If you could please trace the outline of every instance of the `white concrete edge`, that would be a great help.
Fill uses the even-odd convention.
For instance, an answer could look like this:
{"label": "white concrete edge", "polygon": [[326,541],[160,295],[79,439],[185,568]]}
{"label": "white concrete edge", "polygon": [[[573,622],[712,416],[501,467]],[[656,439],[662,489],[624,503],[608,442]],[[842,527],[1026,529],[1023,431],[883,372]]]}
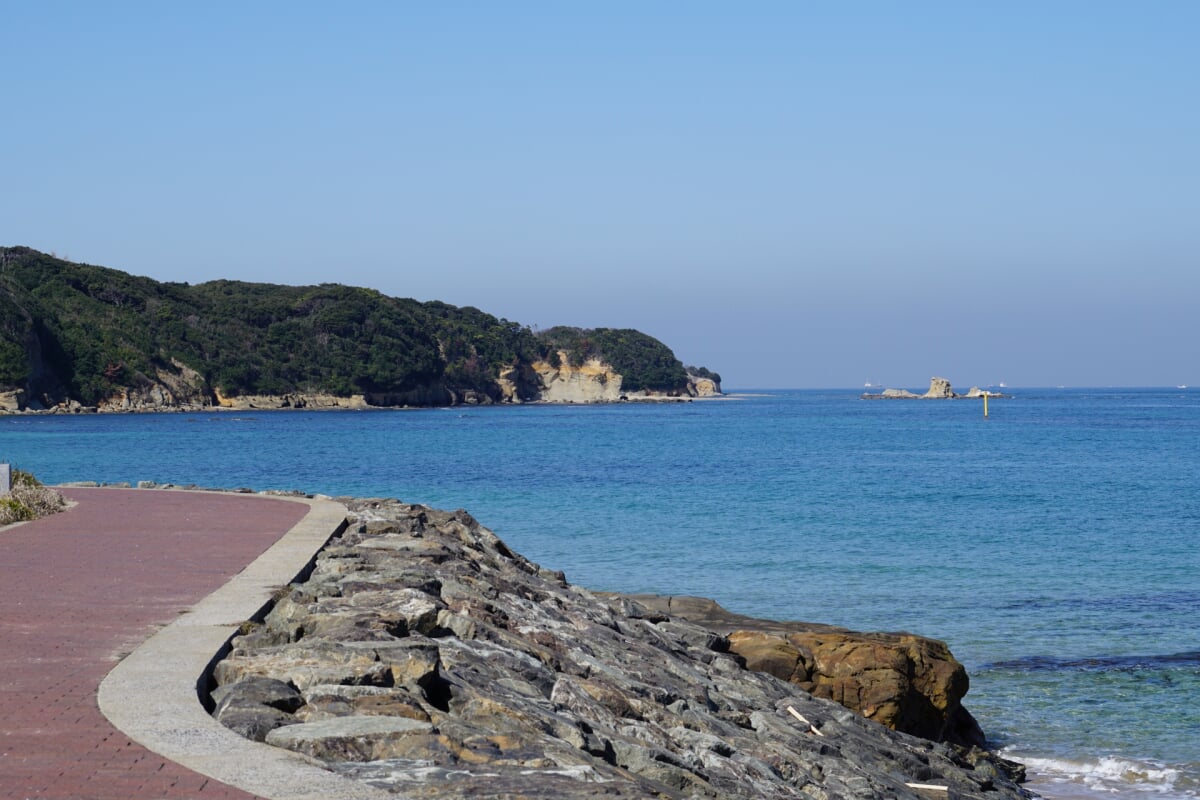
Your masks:
{"label": "white concrete edge", "polygon": [[330,772],[300,754],[248,740],[217,723],[203,708],[198,691],[242,622],[257,615],[270,602],[273,591],[300,576],[327,541],[342,530],[348,510],[331,500],[269,495],[273,499],[307,503],[310,512],[271,547],[226,584],[146,640],[107,674],[97,691],[100,710],[116,728],[147,749],[200,774],[270,800],[396,800],[398,795]]}

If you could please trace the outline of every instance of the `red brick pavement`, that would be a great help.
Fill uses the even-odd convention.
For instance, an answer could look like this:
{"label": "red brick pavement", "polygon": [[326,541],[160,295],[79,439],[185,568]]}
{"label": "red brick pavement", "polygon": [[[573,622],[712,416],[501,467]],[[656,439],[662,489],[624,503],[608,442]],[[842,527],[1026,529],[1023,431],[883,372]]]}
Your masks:
{"label": "red brick pavement", "polygon": [[308,512],[303,504],[249,496],[149,490],[71,489],[64,492],[79,505],[67,512],[0,532],[0,799],[44,798],[88,800],[145,800],[149,798],[251,798],[249,794],[194,773],[131,742],[101,715],[96,700],[98,685],[117,660],[255,559]]}

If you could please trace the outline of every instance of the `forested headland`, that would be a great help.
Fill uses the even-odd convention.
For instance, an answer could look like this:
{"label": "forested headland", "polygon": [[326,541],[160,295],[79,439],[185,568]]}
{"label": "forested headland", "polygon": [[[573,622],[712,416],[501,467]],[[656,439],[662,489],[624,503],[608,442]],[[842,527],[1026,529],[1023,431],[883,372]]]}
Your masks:
{"label": "forested headland", "polygon": [[539,400],[545,387],[561,370],[599,362],[620,379],[620,392],[685,396],[695,391],[695,378],[709,379],[719,388],[719,375],[696,369],[692,377],[668,346],[633,329],[555,327],[541,332],[474,308],[388,296],[374,290],[329,283],[308,287],[220,280],[197,284],[161,282],[113,269],[68,261],[25,247],[0,248],[0,391],[8,394],[7,406],[37,409],[71,402],[82,407],[133,406],[217,405],[236,397],[321,395],[359,399],[367,405],[438,405]]}

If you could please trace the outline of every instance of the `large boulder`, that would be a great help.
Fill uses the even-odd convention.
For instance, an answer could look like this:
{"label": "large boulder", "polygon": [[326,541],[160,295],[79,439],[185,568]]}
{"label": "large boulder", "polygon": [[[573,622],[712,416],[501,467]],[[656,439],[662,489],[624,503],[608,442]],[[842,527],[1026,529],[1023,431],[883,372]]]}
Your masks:
{"label": "large boulder", "polygon": [[258,676],[251,676],[244,680],[221,687],[211,695],[214,703],[213,716],[225,726],[254,741],[264,741],[269,732],[279,727],[297,723],[292,715],[304,705],[304,697],[292,686],[277,679]]}
{"label": "large boulder", "polygon": [[906,633],[859,633],[821,624],[764,620],[733,613],[708,598],[634,595],[629,598],[663,615],[692,622],[727,637],[729,650],[743,659],[748,669],[764,672],[796,685],[818,697],[830,699],[888,727],[928,739],[970,746],[985,746],[985,735],[961,702],[969,687],[968,674],[942,641]]}

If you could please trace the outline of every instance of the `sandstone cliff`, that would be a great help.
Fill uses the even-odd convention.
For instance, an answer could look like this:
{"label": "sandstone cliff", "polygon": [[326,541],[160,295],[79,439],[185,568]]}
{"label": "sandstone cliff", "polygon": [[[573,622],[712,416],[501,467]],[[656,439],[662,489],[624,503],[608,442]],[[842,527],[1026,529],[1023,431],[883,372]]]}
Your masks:
{"label": "sandstone cliff", "polygon": [[797,798],[918,798],[914,783],[939,785],[954,798],[1013,800],[1025,796],[1013,781],[1011,766],[981,751],[901,734],[772,675],[748,669],[726,636],[624,597],[600,597],[517,555],[464,512],[443,512],[388,500],[344,500],[352,511],[351,527],[323,550],[308,581],[287,588],[262,624],[247,623],[228,657],[215,666],[214,716],[242,734],[319,759],[332,769],[417,798]]}
{"label": "sandstone cliff", "polygon": [[572,366],[569,360],[570,353],[559,351],[559,366],[555,367],[548,361],[533,362],[532,368],[539,378],[540,388],[538,399],[544,402],[571,403],[613,402],[621,399],[622,376],[616,373],[611,366],[596,359],[587,359],[579,366]]}
{"label": "sandstone cliff", "polygon": [[[569,352],[558,351],[558,367],[547,361],[535,361],[531,366],[535,381],[534,399],[541,402],[556,403],[600,403],[642,399],[661,400],[717,396],[721,394],[719,380],[687,372],[685,389],[679,392],[658,392],[647,390],[628,392],[624,390],[624,379],[612,365],[597,358],[588,359],[578,366],[572,366]],[[515,386],[511,389],[506,385],[503,390],[506,397],[515,394]]]}

